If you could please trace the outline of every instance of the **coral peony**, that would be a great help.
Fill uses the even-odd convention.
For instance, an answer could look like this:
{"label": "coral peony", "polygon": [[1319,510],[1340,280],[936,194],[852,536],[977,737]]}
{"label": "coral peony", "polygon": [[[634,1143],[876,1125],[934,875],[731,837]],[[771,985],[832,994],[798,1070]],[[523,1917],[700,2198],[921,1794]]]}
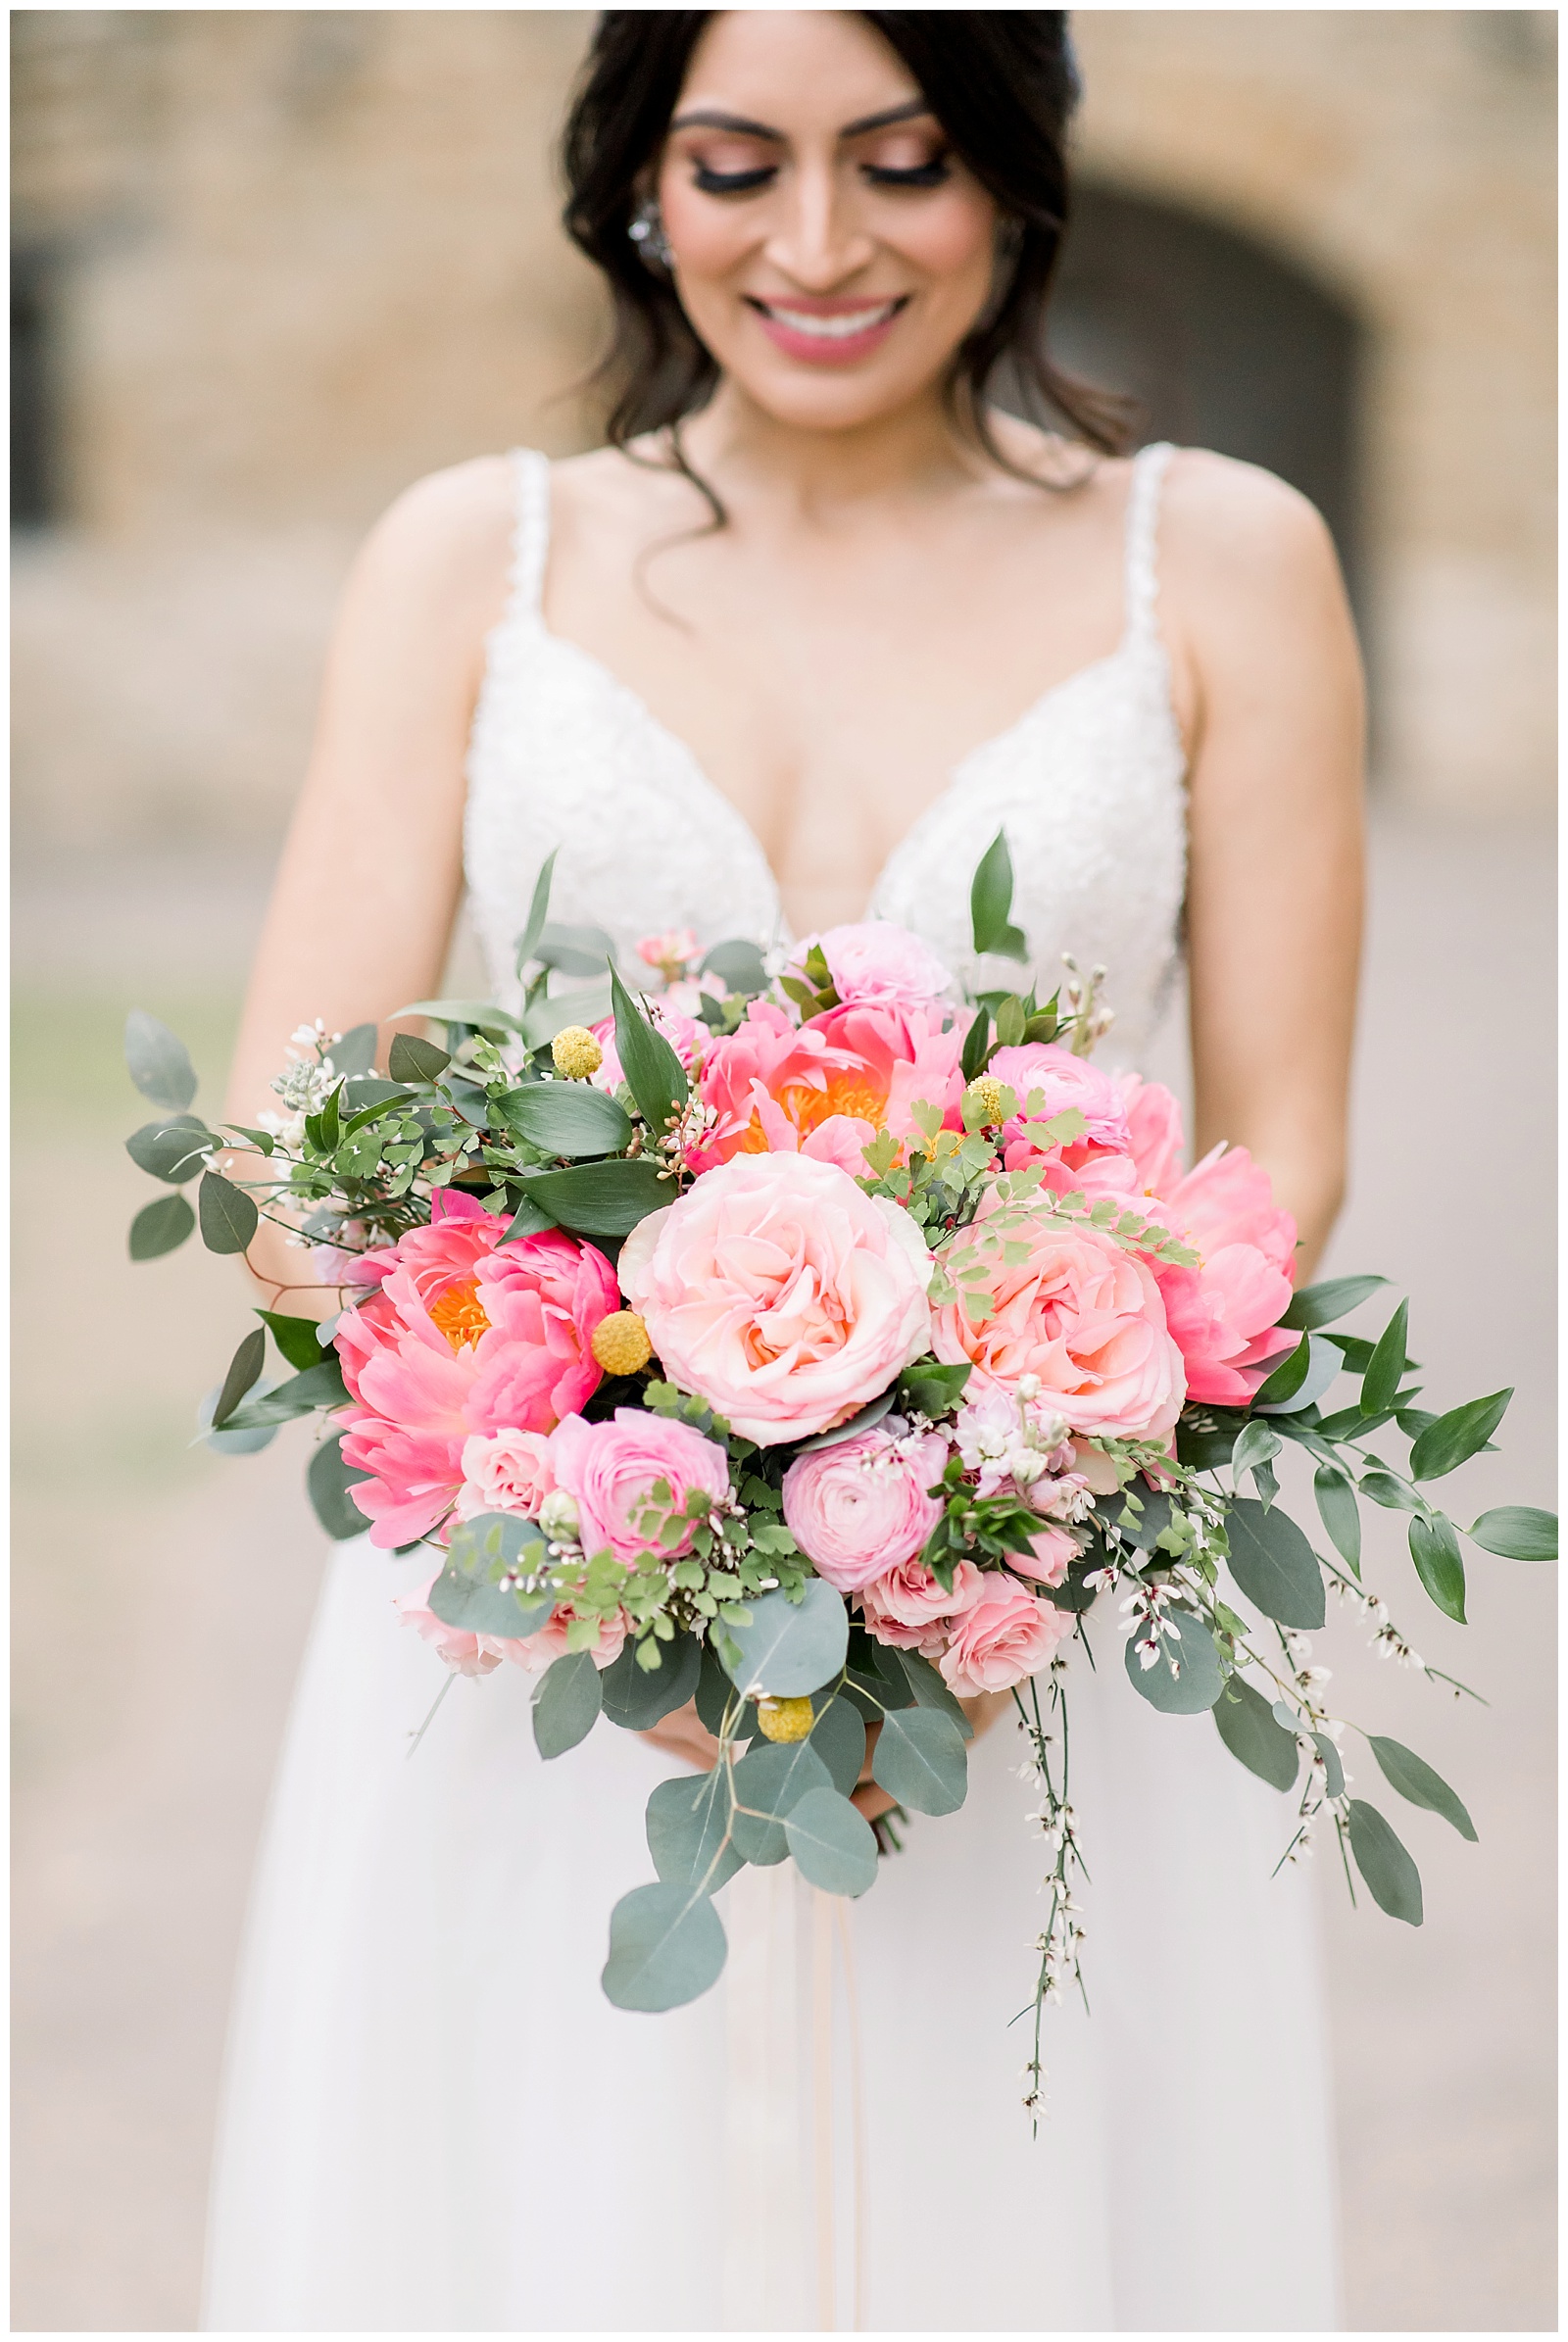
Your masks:
{"label": "coral peony", "polygon": [[619,1271],[628,1299],[643,1315],[664,1371],[678,1387],[700,1394],[742,1435],[765,1445],[812,1435],[841,1423],[883,1390],[927,1346],[930,1258],[918,1230],[898,1206],[866,1195],[853,1178],[833,1164],[788,1153],[739,1156],[703,1176],[684,1196],[642,1222],[624,1243]]}
{"label": "coral peony", "polygon": [[981,1597],[954,1620],[950,1642],[937,1663],[951,1689],[960,1697],[1004,1690],[1037,1672],[1073,1629],[1073,1615],[1031,1593],[1006,1572],[984,1572]]}
{"label": "coral peony", "polygon": [[959,1299],[934,1310],[933,1348],[943,1361],[973,1363],[975,1396],[986,1381],[1015,1390],[1026,1376],[1037,1377],[1039,1400],[1078,1433],[1164,1440],[1173,1430],[1186,1392],[1181,1353],[1168,1332],[1159,1288],[1148,1265],[1087,1223],[1030,1216],[1025,1206],[1005,1213],[1006,1246],[987,1234],[993,1213],[984,1206],[972,1229],[959,1232],[944,1250],[944,1265],[970,1292],[982,1284],[993,1307],[977,1324]]}
{"label": "coral peony", "polygon": [[839,926],[802,943],[795,957],[801,963],[813,943],[819,946],[841,1003],[915,1009],[931,1008],[951,991],[953,978],[929,948],[908,930],[883,920]]}
{"label": "coral peony", "polygon": [[803,1151],[843,1161],[846,1134],[841,1130],[830,1141],[826,1126],[844,1121],[861,1146],[884,1127],[902,1142],[918,1133],[911,1108],[922,1101],[956,1124],[964,1084],[960,1064],[963,1034],[956,1024],[944,1032],[939,1010],[872,1004],[843,1005],[797,1026],[773,1003],[758,1000],[734,1034],[713,1044],[703,1065],[700,1086],[704,1101],[716,1113],[715,1127],[692,1162],[703,1169],[742,1152]]}
{"label": "coral peony", "polygon": [[1148,1195],[1164,1196],[1179,1177],[1185,1139],[1181,1111],[1175,1096],[1161,1084],[1145,1081],[1131,1072],[1118,1077],[1127,1121],[1130,1151],[1136,1168],[1137,1186]]}
{"label": "coral peony", "polygon": [[1271,1184],[1245,1148],[1216,1148],[1184,1178],[1174,1181],[1161,1200],[1160,1216],[1200,1255],[1198,1268],[1158,1265],[1155,1271],[1165,1302],[1168,1325],[1186,1362],[1189,1394],[1195,1399],[1226,1405],[1246,1405],[1268,1373],[1300,1338],[1278,1330],[1278,1320],[1290,1302],[1297,1229],[1293,1216],[1274,1203]]}
{"label": "coral peony", "polygon": [[373,1477],[353,1486],[353,1499],[372,1523],[371,1542],[393,1548],[426,1535],[447,1513],[465,1481],[464,1448],[473,1434],[512,1430],[545,1432],[586,1400],[602,1378],[590,1348],[593,1328],[619,1305],[613,1269],[596,1248],[554,1231],[501,1245],[507,1223],[460,1193],[441,1189],[433,1199],[431,1220],[374,1257],[379,1288],[340,1320],[334,1340],[357,1411],[348,1417],[343,1459]]}
{"label": "coral peony", "polygon": [[938,1433],[900,1438],[886,1423],[797,1459],[783,1478],[783,1505],[786,1524],[820,1575],[840,1591],[856,1591],[890,1568],[909,1562],[920,1553],[942,1515],[943,1503],[927,1492],[940,1479],[948,1454],[948,1440]]}
{"label": "coral peony", "polygon": [[[726,1501],[731,1493],[727,1452],[688,1425],[636,1408],[620,1408],[612,1420],[590,1423],[579,1416],[567,1417],[550,1438],[550,1462],[558,1487],[576,1500],[579,1539],[589,1555],[608,1549],[618,1561],[629,1562],[645,1551],[658,1550],[671,1557],[690,1551],[693,1522],[683,1526],[668,1542],[654,1536],[650,1508],[663,1515],[682,1511],[691,1492],[700,1492],[713,1505]],[[665,1483],[669,1495],[656,1499],[651,1493],[658,1483]]]}

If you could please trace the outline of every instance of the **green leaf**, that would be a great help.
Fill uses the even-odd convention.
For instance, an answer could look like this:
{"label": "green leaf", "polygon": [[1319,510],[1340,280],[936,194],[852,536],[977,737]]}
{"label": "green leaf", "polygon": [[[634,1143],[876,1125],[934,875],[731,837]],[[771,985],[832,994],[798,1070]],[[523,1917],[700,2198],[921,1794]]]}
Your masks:
{"label": "green leaf", "polygon": [[1474,1542],[1493,1553],[1523,1560],[1555,1560],[1558,1556],[1558,1525],[1555,1513],[1528,1506],[1502,1506],[1484,1513],[1466,1533]]}
{"label": "green leaf", "polygon": [[214,1135],[197,1117],[181,1115],[142,1126],[124,1142],[126,1151],[140,1168],[161,1181],[173,1185],[185,1183],[203,1169],[206,1155],[216,1143]]}
{"label": "green leaf", "polygon": [[533,1199],[525,1194],[499,1244],[504,1245],[556,1228],[558,1223]]}
{"label": "green leaf", "polygon": [[525,966],[532,957],[547,919],[554,866],[560,848],[552,851],[543,863],[536,881],[527,921],[515,940],[514,950],[516,973],[520,981]]}
{"label": "green leaf", "polygon": [[1325,1463],[1318,1467],[1314,1477],[1314,1489],[1320,1517],[1335,1547],[1352,1571],[1359,1575],[1360,1551],[1360,1527],[1358,1505],[1354,1488],[1348,1476],[1337,1464]]}
{"label": "green leaf", "polygon": [[910,1810],[936,1816],[955,1811],[964,1803],[967,1786],[967,1764],[963,1737],[952,1718],[936,1709],[917,1705],[886,1714],[872,1759],[873,1780],[896,1800]]}
{"label": "green leaf", "polygon": [[841,1443],[871,1428],[890,1412],[895,1402],[896,1391],[890,1390],[868,1402],[841,1425],[794,1443],[793,1452],[798,1456],[822,1450]]}
{"label": "green leaf", "polygon": [[897,1667],[906,1680],[917,1705],[947,1714],[956,1724],[966,1741],[973,1737],[973,1729],[961,1705],[934,1665],[918,1653],[909,1649],[882,1646],[879,1655],[881,1662]]}
{"label": "green leaf", "polygon": [[1456,1532],[1448,1518],[1439,1512],[1429,1520],[1412,1516],[1408,1529],[1409,1549],[1420,1581],[1437,1607],[1458,1623],[1465,1624],[1465,1571]]}
{"label": "green leaf", "polygon": [[377,1043],[378,1029],[376,1023],[364,1023],[348,1029],[331,1048],[332,1064],[337,1075],[351,1079],[368,1074],[374,1060]]}
{"label": "green leaf", "polygon": [[1376,1343],[1362,1379],[1360,1405],[1363,1413],[1369,1414],[1394,1406],[1404,1371],[1408,1301],[1401,1301]]}
{"label": "green leaf", "polygon": [[1130,1636],[1124,1646],[1124,1669],[1138,1693],[1160,1712],[1170,1714],[1198,1714],[1213,1708],[1226,1682],[1212,1636],[1203,1622],[1187,1612],[1171,1611],[1167,1617],[1177,1630],[1179,1674],[1171,1676],[1168,1638],[1161,1639],[1161,1654],[1152,1667],[1143,1668],[1135,1648],[1136,1637]]}
{"label": "green leaf", "polygon": [[611,1918],[609,1958],[601,1977],[606,1998],[619,2008],[656,2012],[688,2003],[710,1989],[723,1969],[727,1948],[722,1926],[710,1898],[692,1887],[659,1882],[635,1888],[616,1903]]}
{"label": "green leaf", "polygon": [[733,1814],[731,1825],[735,1844],[745,1860],[761,1868],[781,1862],[789,1851],[783,1822],[796,1803],[810,1790],[831,1784],[831,1777],[824,1762],[808,1740],[780,1746],[760,1741],[734,1765],[733,1780],[737,1804],[751,1810]]}
{"label": "green leaf", "polygon": [[225,1429],[252,1430],[278,1425],[321,1408],[343,1405],[348,1395],[337,1355],[334,1350],[324,1355],[318,1364],[295,1376],[271,1392],[248,1400],[235,1410]]}
{"label": "green leaf", "polygon": [[626,1730],[644,1731],[694,1697],[701,1672],[702,1646],[693,1635],[681,1631],[670,1642],[655,1642],[662,1664],[655,1670],[638,1665],[638,1645],[629,1636],[616,1660],[601,1676],[604,1711],[610,1722]]}
{"label": "green leaf", "polygon": [[124,1058],[134,1086],[156,1104],[175,1112],[188,1107],[197,1091],[197,1078],[186,1049],[170,1029],[145,1011],[133,1008],[127,1016],[124,1037]]}
{"label": "green leaf", "polygon": [[1265,1384],[1252,1402],[1255,1414],[1282,1416],[1301,1413],[1321,1396],[1343,1371],[1343,1355],[1331,1340],[1313,1335],[1304,1336],[1294,1353]]}
{"label": "green leaf", "polygon": [[542,1209],[552,1222],[584,1237],[623,1238],[647,1216],[674,1200],[674,1189],[668,1181],[661,1181],[655,1161],[645,1156],[629,1159],[611,1159],[526,1175],[523,1180],[524,1199]]}
{"label": "green leaf", "polygon": [[1348,1827],[1352,1855],[1373,1898],[1388,1915],[1419,1927],[1424,1919],[1421,1883],[1417,1867],[1393,1829],[1376,1809],[1356,1798],[1348,1803]]}
{"label": "green leaf", "polygon": [[[490,1002],[461,999],[421,1000],[407,1004],[391,1013],[397,1018],[418,1015],[453,1024],[468,1025],[493,1037],[523,1036],[525,1026],[521,1018]],[[333,1055],[336,1064],[339,1052],[334,1049]]]}
{"label": "green leaf", "polygon": [[1262,1420],[1248,1420],[1238,1437],[1230,1459],[1232,1470],[1238,1486],[1245,1472],[1269,1464],[1282,1450],[1283,1441],[1279,1434]]}
{"label": "green leaf", "polygon": [[627,1083],[645,1122],[656,1135],[662,1137],[690,1095],[686,1074],[673,1048],[638,1008],[615,973],[612,969],[612,998],[614,1015],[616,1051]]}
{"label": "green leaf", "polygon": [[548,922],[542,929],[532,956],[538,964],[575,978],[597,977],[614,956],[614,940],[604,928],[592,923]]}
{"label": "green leaf", "polygon": [[910,1409],[937,1420],[950,1414],[959,1405],[968,1380],[973,1370],[969,1362],[954,1365],[942,1364],[931,1358],[922,1358],[902,1373],[897,1388],[903,1402]]}
{"label": "green leaf", "polygon": [[1246,1596],[1266,1616],[1283,1625],[1300,1629],[1317,1629],[1325,1625],[1326,1605],[1321,1567],[1299,1527],[1276,1507],[1267,1511],[1254,1499],[1240,1499],[1233,1506],[1227,1520],[1230,1571]]}
{"label": "green leaf", "polygon": [[864,1761],[866,1742],[866,1726],[851,1701],[839,1694],[829,1701],[816,1718],[809,1738],[840,1793],[848,1796],[858,1783]]}
{"label": "green leaf", "polygon": [[707,953],[701,964],[703,972],[717,976],[724,985],[728,996],[740,995],[755,997],[766,989],[767,979],[761,951],[756,944],[747,940],[737,939],[717,944]]}
{"label": "green leaf", "polygon": [[832,1681],[844,1667],[848,1643],[848,1617],[843,1597],[822,1579],[808,1580],[800,1602],[792,1602],[782,1590],[772,1591],[751,1602],[751,1623],[728,1630],[739,1651],[737,1662],[726,1669],[733,1683],[749,1696],[793,1697],[814,1692]]}
{"label": "green leaf", "polygon": [[877,1841],[874,1831],[857,1808],[831,1784],[809,1790],[790,1812],[785,1826],[789,1850],[805,1879],[825,1893],[854,1897],[863,1893],[875,1882],[878,1861]]}
{"label": "green leaf", "polygon": [[1299,1767],[1299,1748],[1294,1732],[1283,1731],[1275,1719],[1270,1704],[1241,1675],[1233,1673],[1226,1681],[1212,1712],[1220,1737],[1233,1756],[1253,1773],[1283,1793],[1294,1786]]}
{"label": "green leaf", "polygon": [[256,1313],[272,1335],[277,1347],[284,1360],[298,1371],[304,1371],[319,1363],[323,1354],[316,1320],[288,1313],[270,1312],[259,1309]]}
{"label": "green leaf", "polygon": [[[548,1596],[524,1596],[467,1574],[449,1560],[429,1589],[428,1606],[440,1621],[464,1632],[512,1639],[537,1633],[547,1624],[554,1605]],[[535,1712],[535,1737],[539,1731],[537,1708]]]}
{"label": "green leaf", "polygon": [[195,1215],[186,1199],[181,1195],[171,1193],[142,1207],[132,1222],[128,1237],[129,1255],[132,1261],[143,1261],[158,1257],[174,1249],[189,1237],[196,1225]]}
{"label": "green leaf", "polygon": [[563,1156],[616,1155],[631,1141],[632,1121],[614,1098],[581,1082],[552,1081],[525,1084],[496,1099],[493,1110],[505,1125],[524,1140],[550,1153]]}
{"label": "green leaf", "polygon": [[589,1652],[581,1651],[558,1657],[546,1673],[533,1696],[533,1726],[535,1741],[541,1756],[552,1760],[578,1744],[588,1734],[600,1714],[602,1699],[600,1675]]}
{"label": "green leaf", "polygon": [[198,1193],[199,1222],[203,1241],[209,1249],[220,1254],[243,1254],[256,1231],[259,1219],[258,1206],[246,1192],[220,1175],[209,1170],[204,1173]]}
{"label": "green leaf", "polygon": [[388,1070],[395,1083],[433,1083],[452,1063],[451,1054],[428,1041],[405,1034],[397,1034],[392,1041],[388,1061]]}
{"label": "green leaf", "polygon": [[1311,1737],[1325,1767],[1325,1789],[1329,1798],[1339,1798],[1345,1793],[1345,1778],[1341,1756],[1334,1742],[1326,1733],[1314,1732]]}
{"label": "green leaf", "polygon": [[221,1430],[246,1394],[259,1379],[265,1361],[266,1334],[259,1327],[243,1339],[236,1349],[220,1389],[212,1419],[212,1429]]}
{"label": "green leaf", "polygon": [[743,1858],[732,1842],[725,1844],[730,1801],[724,1770],[721,1766],[699,1778],[684,1774],[658,1784],[649,1798],[645,1825],[648,1843],[661,1881],[714,1893],[743,1866]]}
{"label": "green leaf", "polygon": [[1027,943],[1021,931],[1009,923],[1013,890],[1013,872],[1004,830],[1000,830],[976,868],[971,885],[970,903],[973,947],[976,954],[994,953],[1019,960],[1028,959]]}
{"label": "green leaf", "polygon": [[352,1487],[373,1476],[343,1462],[341,1433],[322,1440],[313,1453],[307,1471],[307,1491],[319,1525],[331,1538],[340,1542],[365,1534],[370,1525],[368,1518],[353,1501],[348,1492]]}
{"label": "green leaf", "polygon": [[1398,1477],[1386,1471],[1372,1469],[1363,1473],[1359,1486],[1361,1492],[1386,1509],[1400,1509],[1414,1513],[1422,1511],[1423,1498]]}
{"label": "green leaf", "polygon": [[405,1084],[378,1078],[353,1078],[345,1084],[344,1102],[354,1110],[344,1128],[347,1134],[374,1117],[375,1113],[394,1103],[410,1100],[413,1095]]}
{"label": "green leaf", "polygon": [[1468,1812],[1453,1790],[1429,1765],[1398,1742],[1387,1737],[1367,1735],[1377,1763],[1392,1786],[1409,1802],[1443,1816],[1468,1841],[1477,1842],[1479,1837]]}
{"label": "green leaf", "polygon": [[1500,1423],[1513,1394],[1512,1387],[1470,1402],[1444,1414],[1413,1443],[1410,1459],[1410,1476],[1419,1482],[1443,1478],[1486,1445]]}
{"label": "green leaf", "polygon": [[1286,1328],[1306,1332],[1316,1330],[1348,1314],[1374,1292],[1389,1282],[1378,1275],[1358,1275],[1322,1282],[1298,1292],[1279,1322]]}
{"label": "green leaf", "polygon": [[983,1072],[990,1053],[992,1025],[989,1012],[982,1006],[975,1010],[965,1034],[960,1058],[960,1068],[966,1083],[973,1081]]}

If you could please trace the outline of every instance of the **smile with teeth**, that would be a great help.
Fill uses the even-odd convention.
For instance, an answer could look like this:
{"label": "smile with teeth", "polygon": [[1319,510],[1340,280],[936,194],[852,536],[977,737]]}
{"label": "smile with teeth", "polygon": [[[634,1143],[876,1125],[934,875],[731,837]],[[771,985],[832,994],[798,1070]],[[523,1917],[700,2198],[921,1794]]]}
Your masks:
{"label": "smile with teeth", "polygon": [[751,305],[768,318],[805,337],[824,341],[846,340],[875,329],[888,322],[905,305],[906,297],[898,297],[830,316],[800,310],[782,303],[754,300]]}

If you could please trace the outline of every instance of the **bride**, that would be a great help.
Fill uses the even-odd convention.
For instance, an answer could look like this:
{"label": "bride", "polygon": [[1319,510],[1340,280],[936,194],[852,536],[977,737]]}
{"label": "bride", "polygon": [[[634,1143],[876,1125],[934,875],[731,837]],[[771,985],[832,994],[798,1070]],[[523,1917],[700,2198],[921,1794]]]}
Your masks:
{"label": "bride", "polygon": [[[1046,366],[1043,317],[1068,204],[1062,151],[1075,79],[1061,12],[612,12],[602,18],[567,136],[570,230],[613,292],[617,397],[605,449],[556,465],[528,453],[466,464],[411,489],[370,536],[345,596],[312,762],[250,991],[230,1111],[250,1122],[302,1019],[343,1029],[435,991],[464,887],[501,997],[542,859],[558,848],[552,915],[610,925],[624,962],[652,930],[777,942],[870,915],[906,922],[967,975],[968,877],[1001,825],[1043,991],[1068,952],[1109,968],[1113,1065],[1146,1052],[1185,948],[1199,1151],[1222,1137],[1250,1147],[1298,1221],[1308,1273],[1339,1202],[1359,904],[1359,667],[1333,552],[1317,515],[1275,478],[1208,454],[1155,447],[1124,460],[1110,408]],[[976,1740],[967,1807],[910,1833],[863,1903],[834,1908],[781,1870],[744,1872],[729,1896],[729,1970],[705,2000],[658,2019],[612,2009],[597,1983],[612,1904],[650,1873],[641,1821],[648,1788],[710,1747],[692,1714],[642,1739],[607,1730],[550,1768],[535,1756],[522,1676],[461,1682],[407,1762],[441,1668],[392,1608],[420,1570],[353,1542],[335,1553],[309,1649],[266,1838],[233,2035],[215,2193],[206,2324],[221,2330],[1322,2329],[1335,2323],[1334,2191],[1307,1882],[1286,1870],[1278,1800],[1226,1755],[1206,1719],[1155,1718],[1110,1668],[1072,1664],[1075,1801],[1093,1883],[1085,1892],[1093,2008],[1050,2012],[1048,2106],[1036,2139],[1019,2103],[1041,1859],[1010,1728]]]}

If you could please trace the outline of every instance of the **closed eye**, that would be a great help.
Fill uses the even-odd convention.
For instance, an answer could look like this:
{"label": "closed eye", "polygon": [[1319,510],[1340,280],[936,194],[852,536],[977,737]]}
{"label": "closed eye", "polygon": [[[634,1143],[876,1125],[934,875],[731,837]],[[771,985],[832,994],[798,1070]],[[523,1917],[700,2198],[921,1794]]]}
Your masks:
{"label": "closed eye", "polygon": [[714,195],[740,194],[754,191],[769,183],[776,175],[777,166],[763,166],[737,172],[717,172],[699,163],[696,167],[694,182],[699,191]]}
{"label": "closed eye", "polygon": [[933,188],[946,182],[951,174],[947,159],[940,157],[927,164],[904,169],[871,165],[862,165],[862,174],[871,185],[890,187]]}

